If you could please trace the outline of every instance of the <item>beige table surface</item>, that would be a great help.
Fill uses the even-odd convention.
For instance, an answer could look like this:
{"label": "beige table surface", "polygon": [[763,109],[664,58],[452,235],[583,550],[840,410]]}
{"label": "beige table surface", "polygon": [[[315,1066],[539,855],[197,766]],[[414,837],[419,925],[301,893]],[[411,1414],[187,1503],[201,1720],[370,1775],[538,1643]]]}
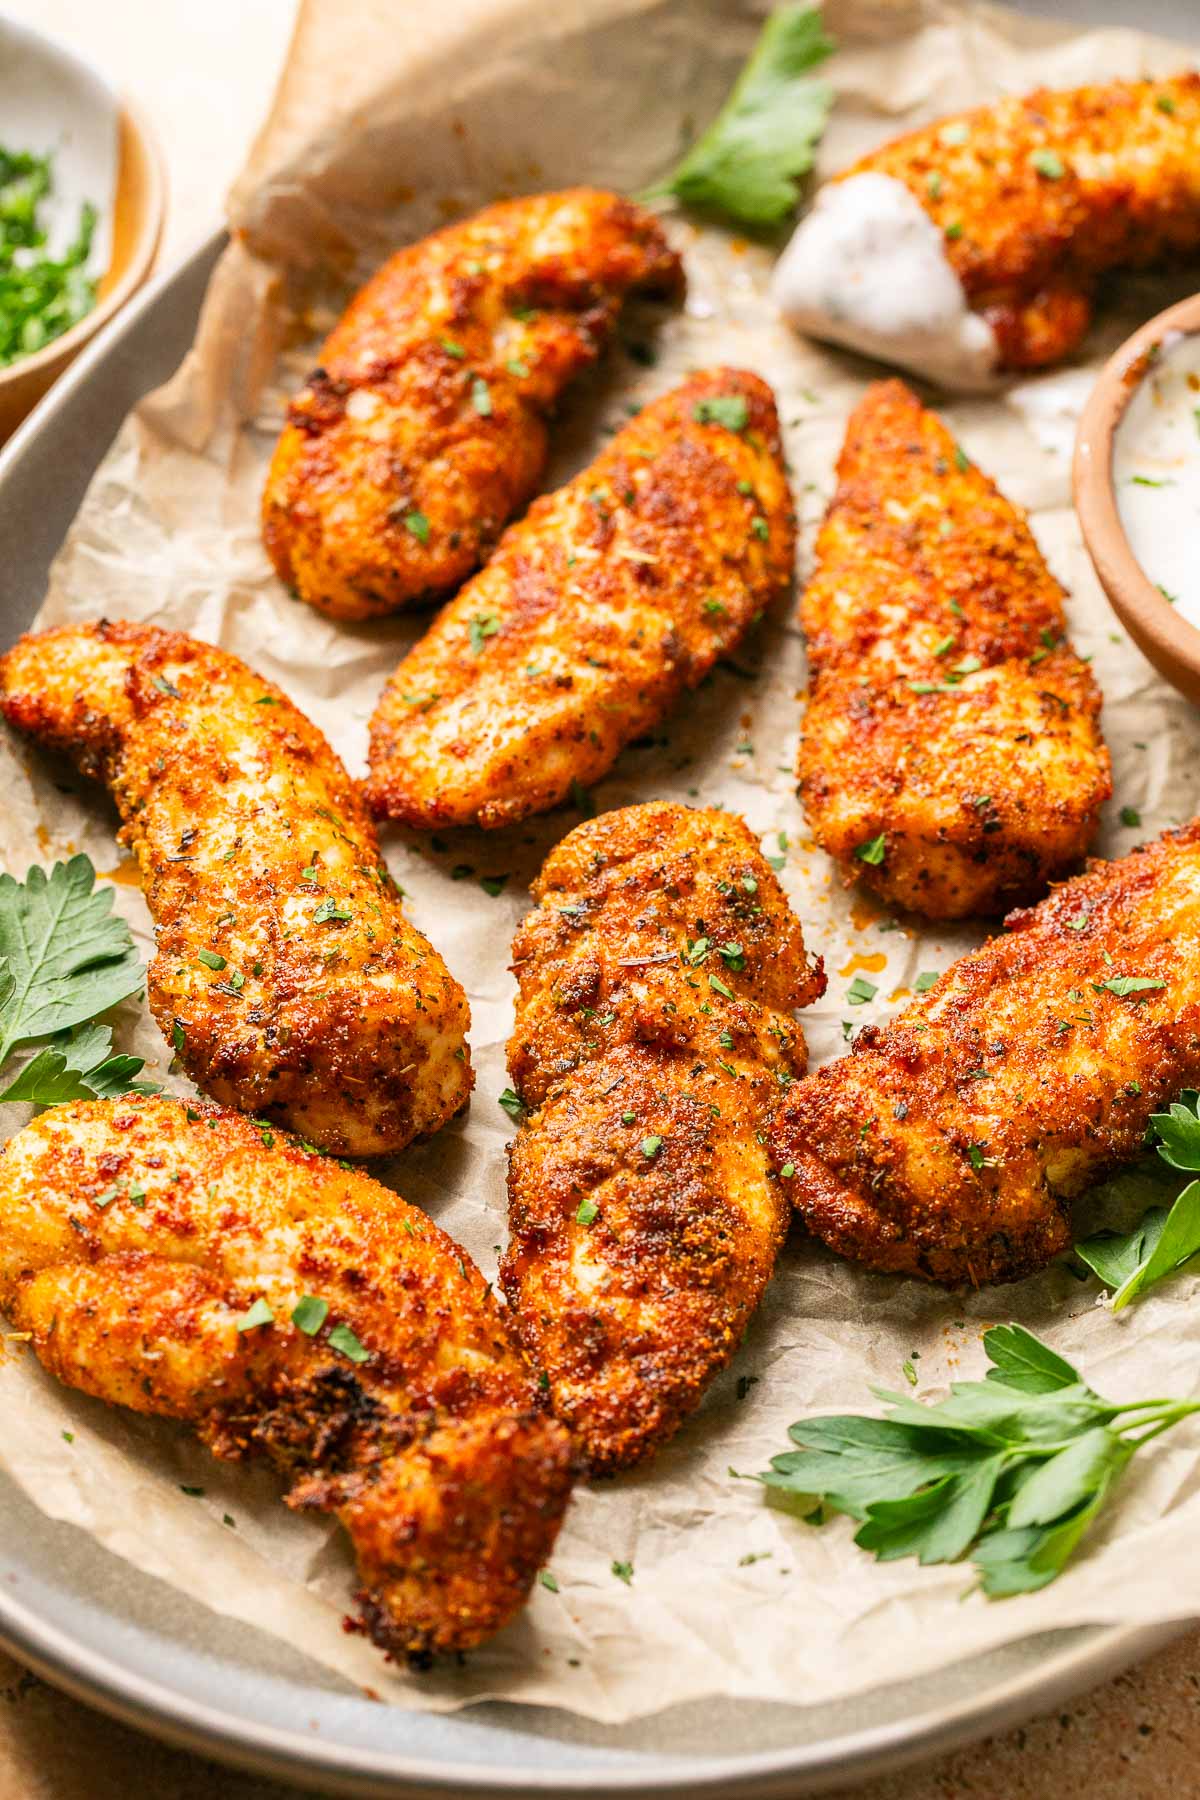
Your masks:
{"label": "beige table surface", "polygon": [[[174,263],[219,221],[223,194],[240,167],[268,102],[289,41],[296,0],[0,0],[6,13],[62,38],[104,70],[116,86],[141,103],[158,134],[167,165],[170,198],[159,266]],[[1040,1800],[1093,1793],[1107,1800],[1180,1800],[1200,1793],[1200,1636],[1190,1635],[1172,1648],[1058,1713],[930,1765],[853,1790],[863,1800]],[[282,1800],[283,1789],[153,1744],[60,1694],[0,1653],[0,1800],[205,1800]]]}

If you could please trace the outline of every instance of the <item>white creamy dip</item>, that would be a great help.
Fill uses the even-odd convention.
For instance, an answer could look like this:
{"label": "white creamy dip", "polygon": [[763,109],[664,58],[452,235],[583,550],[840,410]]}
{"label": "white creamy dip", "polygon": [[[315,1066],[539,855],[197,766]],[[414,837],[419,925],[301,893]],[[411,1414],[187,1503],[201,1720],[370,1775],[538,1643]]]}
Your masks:
{"label": "white creamy dip", "polygon": [[946,256],[942,234],[912,193],[894,177],[867,171],[825,186],[782,254],[772,277],[772,295],[789,322],[806,332],[915,371],[954,389],[979,390],[993,386],[999,356],[994,333],[986,320],[971,311],[961,284]]}
{"label": "white creamy dip", "polygon": [[1130,549],[1147,576],[1172,600],[1180,616],[1200,627],[1200,334],[1170,333],[1129,400],[1113,439],[1112,474],[1118,510]]}

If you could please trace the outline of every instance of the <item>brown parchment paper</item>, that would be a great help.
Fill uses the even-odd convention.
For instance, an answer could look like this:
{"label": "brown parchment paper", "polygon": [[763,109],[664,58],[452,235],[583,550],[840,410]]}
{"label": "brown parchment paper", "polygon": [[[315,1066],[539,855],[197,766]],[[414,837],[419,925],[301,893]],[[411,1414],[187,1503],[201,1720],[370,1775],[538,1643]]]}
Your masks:
{"label": "brown parchment paper", "polygon": [[[0,1462],[45,1512],[233,1619],[253,1622],[398,1706],[447,1710],[487,1697],[546,1703],[614,1723],[709,1693],[811,1703],[942,1666],[1017,1636],[1069,1623],[1165,1620],[1200,1612],[1200,1430],[1182,1428],[1144,1455],[1067,1575],[1041,1594],[992,1604],[971,1594],[969,1569],[876,1564],[853,1547],[847,1520],[812,1530],[729,1472],[758,1470],[805,1411],[862,1408],[870,1381],[896,1386],[910,1357],[923,1395],[982,1367],[981,1329],[1010,1316],[1049,1336],[1101,1390],[1119,1396],[1200,1392],[1200,1315],[1195,1277],[1175,1279],[1115,1319],[1064,1267],[1011,1289],[958,1296],[857,1271],[796,1233],[742,1348],[695,1418],[646,1470],[577,1493],[552,1564],[558,1592],[537,1586],[524,1617],[462,1666],[413,1677],[341,1629],[354,1575],[337,1529],[286,1513],[270,1472],[220,1467],[176,1428],[119,1413],[61,1389],[14,1343],[0,1362]],[[359,771],[368,715],[384,678],[422,621],[336,626],[290,599],[272,575],[257,537],[257,491],[285,401],[348,290],[393,246],[502,193],[589,180],[636,190],[668,165],[695,120],[710,117],[751,43],[757,20],[733,0],[480,0],[403,16],[365,0],[313,0],[302,12],[289,72],[231,205],[235,239],[213,278],[196,344],[177,378],[132,415],[100,469],[54,570],[41,621],[116,615],[160,621],[224,645],[284,685]],[[790,779],[806,665],[789,605],[595,791],[598,809],[656,796],[719,802],[742,813],[784,863],[783,881],[831,975],[829,995],[803,1019],[816,1061],[844,1052],[843,1026],[886,1016],[915,978],[981,940],[978,928],[914,933],[843,891],[806,835]],[[1073,423],[1097,362],[1129,329],[1190,284],[1149,280],[1123,286],[1078,367],[943,409],[966,447],[1031,514],[1049,562],[1071,591],[1071,629],[1101,680],[1118,792],[1098,848],[1116,854],[1136,840],[1116,819],[1122,802],[1140,809],[1144,836],[1191,816],[1200,801],[1200,719],[1141,660],[1099,595],[1068,500]],[[551,483],[582,463],[635,406],[710,359],[746,364],[771,379],[780,397],[808,553],[848,411],[873,370],[790,335],[765,298],[770,251],[675,217],[691,285],[684,310],[633,312],[611,357],[564,407]],[[490,1275],[504,1234],[503,1043],[512,1021],[508,945],[540,858],[577,819],[566,812],[511,833],[385,840],[412,912],[470,991],[478,1085],[470,1114],[384,1172],[462,1241]],[[968,0],[856,0],[830,9],[843,46],[829,68],[839,101],[821,152],[826,171],[909,123],[1005,91],[1180,67],[1189,53],[1121,29],[1076,34]],[[148,949],[150,922],[102,798],[11,739],[0,742],[0,862],[13,871],[82,848],[117,885],[116,903]],[[167,1051],[143,1008],[125,1007],[119,1033],[171,1087]],[[845,991],[860,971],[879,987],[872,1004],[849,1006]],[[477,878],[502,875],[505,891],[490,898]],[[628,1585],[611,1573],[614,1558],[634,1566]]]}

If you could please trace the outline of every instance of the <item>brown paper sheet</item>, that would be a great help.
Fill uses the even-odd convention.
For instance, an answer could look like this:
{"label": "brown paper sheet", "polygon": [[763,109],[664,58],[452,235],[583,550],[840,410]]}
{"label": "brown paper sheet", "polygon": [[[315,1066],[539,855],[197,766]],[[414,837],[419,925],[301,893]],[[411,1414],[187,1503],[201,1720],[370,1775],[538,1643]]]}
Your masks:
{"label": "brown paper sheet", "polygon": [[[1046,1334],[1114,1396],[1200,1390],[1200,1314],[1195,1277],[1182,1277],[1115,1318],[1062,1267],[1013,1289],[963,1297],[861,1273],[795,1234],[744,1345],[695,1418],[644,1472],[578,1492],[552,1564],[559,1592],[537,1587],[525,1616],[460,1668],[412,1677],[340,1629],[354,1577],[338,1531],[284,1511],[270,1473],[219,1467],[177,1429],[110,1410],[61,1389],[13,1345],[0,1364],[0,1461],[42,1508],[214,1609],[265,1628],[400,1707],[452,1709],[488,1696],[549,1704],[614,1723],[708,1693],[810,1703],[953,1662],[1013,1637],[1079,1622],[1157,1620],[1200,1613],[1200,1429],[1182,1428],[1137,1464],[1083,1554],[1048,1592],[1002,1603],[964,1597],[969,1570],[876,1564],[853,1547],[846,1520],[812,1531],[728,1471],[761,1469],[794,1418],[814,1409],[861,1409],[872,1380],[894,1386],[911,1356],[924,1395],[982,1367],[981,1329],[1011,1316]],[[377,690],[422,621],[338,627],[291,600],[271,574],[257,534],[257,494],[282,407],[351,283],[393,246],[501,193],[586,179],[635,190],[670,163],[692,120],[710,116],[751,43],[756,21],[730,0],[478,0],[430,12],[420,31],[396,31],[394,11],[362,0],[318,0],[303,11],[288,75],[231,206],[237,238],[215,274],[196,345],[179,376],[133,415],[102,465],[54,571],[41,621],[116,615],[164,622],[226,646],[284,685],[358,771]],[[980,940],[978,930],[902,931],[842,890],[806,834],[790,781],[805,657],[788,606],[670,720],[664,746],[629,751],[594,796],[600,810],[655,796],[722,802],[760,831],[831,978],[827,998],[803,1020],[816,1061],[843,1052],[843,1022],[885,1017],[915,978]],[[1128,283],[1077,368],[943,409],[966,448],[1031,515],[1050,564],[1072,592],[1070,628],[1101,680],[1118,794],[1098,848],[1119,853],[1136,837],[1115,822],[1121,802],[1140,809],[1146,835],[1191,816],[1200,801],[1200,727],[1195,712],[1157,680],[1107,610],[1082,548],[1067,489],[1073,422],[1099,357],[1186,283]],[[388,1177],[460,1239],[490,1275],[504,1234],[503,1044],[512,1018],[507,946],[541,856],[577,819],[564,813],[507,834],[386,839],[411,910],[470,991],[478,1088],[469,1116],[395,1162]],[[620,348],[564,408],[552,481],[580,465],[635,406],[710,359],[757,368],[778,389],[808,553],[848,411],[872,370],[790,335],[765,298],[769,252],[674,217],[691,287],[682,312],[636,311],[622,339],[659,345],[652,369]],[[1121,29],[1078,34],[958,0],[855,0],[832,10],[844,45],[829,68],[840,99],[821,153],[826,171],[902,126],[1004,91],[1179,67],[1188,54]],[[148,913],[115,849],[111,811],[91,790],[62,794],[42,759],[10,738],[1,744],[0,863],[13,870],[82,848],[118,882],[117,904],[148,947]],[[164,1077],[168,1053],[149,1017],[128,1006],[120,1035]],[[844,997],[856,971],[879,985],[874,1003],[853,1008]],[[504,893],[489,898],[475,877],[504,874]],[[634,1565],[628,1586],[611,1573],[614,1558]]]}

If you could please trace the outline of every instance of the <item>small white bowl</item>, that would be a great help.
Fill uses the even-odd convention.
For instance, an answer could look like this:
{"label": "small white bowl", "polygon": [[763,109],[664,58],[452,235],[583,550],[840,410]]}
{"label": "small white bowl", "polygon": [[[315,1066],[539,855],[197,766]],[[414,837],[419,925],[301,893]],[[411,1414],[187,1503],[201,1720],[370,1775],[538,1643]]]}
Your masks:
{"label": "small white bowl", "polygon": [[145,121],[93,70],[69,49],[11,20],[0,18],[0,127],[5,148],[54,155],[55,192],[47,203],[52,249],[60,249],[76,232],[83,200],[91,200],[99,212],[89,269],[98,279],[97,305],[68,331],[29,356],[0,369],[0,441],[6,438],[80,349],[132,295],[148,275],[159,239],[165,206],[165,185],[161,156]]}

